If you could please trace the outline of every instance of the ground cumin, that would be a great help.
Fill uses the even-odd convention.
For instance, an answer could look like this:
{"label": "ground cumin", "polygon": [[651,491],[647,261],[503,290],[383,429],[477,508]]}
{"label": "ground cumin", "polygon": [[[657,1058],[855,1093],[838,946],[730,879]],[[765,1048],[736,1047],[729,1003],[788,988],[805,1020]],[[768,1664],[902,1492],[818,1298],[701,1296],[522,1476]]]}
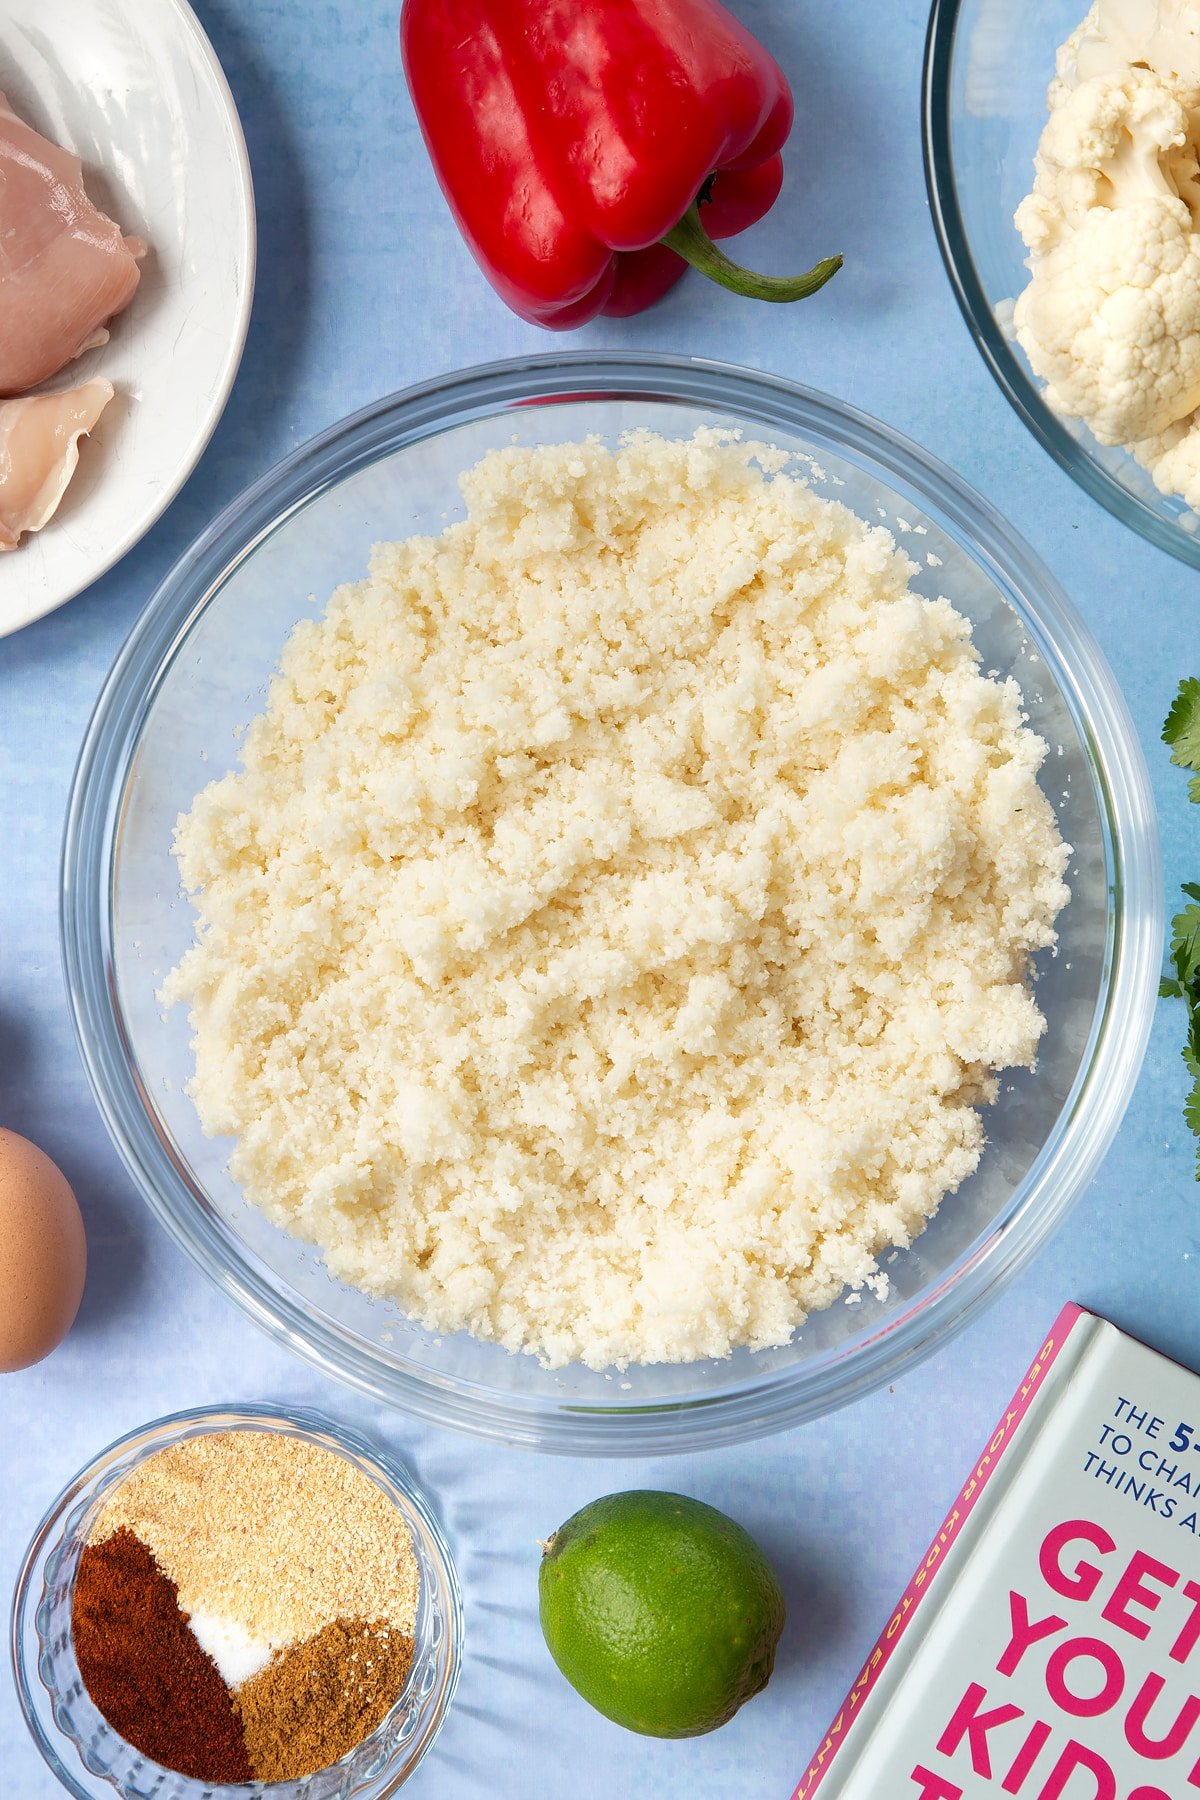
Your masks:
{"label": "ground cumin", "polygon": [[165,1767],[207,1782],[244,1782],[254,1778],[231,1697],[212,1659],[201,1649],[179,1607],[176,1586],[162,1573],[149,1549],[131,1532],[122,1528],[99,1543],[88,1543],[82,1553],[72,1600],[72,1632],[80,1673],[89,1695],[110,1726],[132,1746]]}
{"label": "ground cumin", "polygon": [[400,1694],[412,1663],[414,1641],[385,1622],[338,1618],[308,1640],[276,1655],[268,1666],[238,1689],[235,1699],[253,1772],[260,1781],[295,1779],[327,1767],[354,1748],[382,1722]]}

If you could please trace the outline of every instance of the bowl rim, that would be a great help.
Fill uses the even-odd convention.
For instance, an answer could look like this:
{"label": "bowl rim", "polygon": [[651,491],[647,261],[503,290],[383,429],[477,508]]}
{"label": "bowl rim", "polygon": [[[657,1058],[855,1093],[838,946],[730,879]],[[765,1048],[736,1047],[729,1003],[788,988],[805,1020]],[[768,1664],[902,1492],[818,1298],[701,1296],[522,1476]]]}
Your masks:
{"label": "bowl rim", "polygon": [[[388,1800],[418,1767],[438,1737],[454,1699],[461,1672],[464,1631],[462,1592],[456,1564],[434,1506],[409,1468],[395,1452],[315,1407],[233,1400],[173,1411],[125,1431],[81,1466],[46,1509],[21,1560],[10,1609],[9,1650],[19,1707],[27,1727],[50,1771],[77,1800],[91,1800],[120,1791],[108,1777],[95,1776],[81,1760],[76,1743],[51,1715],[52,1736],[38,1698],[50,1692],[38,1666],[29,1664],[29,1639],[43,1644],[36,1616],[46,1588],[46,1562],[62,1546],[72,1515],[99,1496],[86,1497],[90,1487],[114,1492],[124,1478],[103,1480],[135,1446],[143,1449],[129,1470],[163,1449],[196,1436],[243,1429],[276,1431],[342,1454],[384,1479],[403,1499],[405,1509],[421,1528],[427,1555],[436,1570],[445,1627],[435,1658],[442,1666],[434,1703],[401,1770],[384,1765],[362,1791],[365,1800]],[[220,1791],[256,1796],[287,1795],[294,1782],[216,1783]],[[173,1781],[190,1781],[197,1794],[211,1785],[168,1771]],[[65,1746],[75,1749],[75,1762],[65,1761]]]}
{"label": "bowl rim", "polygon": [[950,76],[964,0],[932,0],[924,51],[921,106],[924,173],[934,231],[951,288],[974,343],[1003,394],[1038,443],[1075,482],[1117,520],[1178,561],[1200,569],[1200,535],[1183,530],[1110,475],[1045,402],[1038,387],[1024,369],[999,324],[977,271],[959,203],[954,165]]}
{"label": "bowl rim", "polygon": [[[687,1450],[754,1437],[814,1418],[887,1381],[963,1329],[1032,1256],[1089,1182],[1125,1111],[1148,1039],[1161,964],[1163,909],[1157,826],[1149,780],[1128,709],[1095,641],[1050,572],[993,507],[938,460],[893,429],[836,400],[773,375],[704,359],[643,353],[571,351],[508,359],[437,377],[373,402],[309,440],[225,509],[165,576],[129,634],[98,697],[74,774],[63,837],[60,912],[65,983],[75,1035],[93,1095],[120,1157],[153,1213],[208,1277],[278,1341],[375,1401],[503,1443],[576,1454],[633,1455]],[[794,431],[863,461],[966,539],[971,554],[1021,619],[1054,675],[1087,757],[1108,865],[1108,912],[1102,996],[1070,1095],[1021,1185],[973,1244],[894,1315],[812,1360],[710,1393],[648,1403],[595,1405],[470,1384],[428,1369],[394,1368],[260,1272],[208,1215],[203,1191],[182,1176],[154,1125],[117,1004],[112,945],[113,850],[126,779],[142,724],[166,670],[223,577],[301,505],[390,449],[523,402],[572,398],[660,398],[734,412],[745,422]]]}

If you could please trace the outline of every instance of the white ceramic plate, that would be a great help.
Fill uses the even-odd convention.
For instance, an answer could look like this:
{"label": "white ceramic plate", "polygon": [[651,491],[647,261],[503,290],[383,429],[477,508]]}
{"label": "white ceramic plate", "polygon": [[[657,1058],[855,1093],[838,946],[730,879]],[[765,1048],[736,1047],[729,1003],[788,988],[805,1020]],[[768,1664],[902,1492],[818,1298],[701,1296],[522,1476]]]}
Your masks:
{"label": "white ceramic plate", "polygon": [[255,255],[254,203],[247,153],[235,105],[211,46],[185,0],[3,0],[0,4],[0,83],[20,117],[82,158],[89,196],[130,234],[142,235],[150,245],[133,303],[112,324],[109,343],[72,363],[48,386],[66,386],[100,373],[118,390],[89,439],[83,442],[78,471],[53,521],[0,558],[0,637],[65,603],[111,566],[159,517],[191,471],[221,414],[239,363],[252,304]]}

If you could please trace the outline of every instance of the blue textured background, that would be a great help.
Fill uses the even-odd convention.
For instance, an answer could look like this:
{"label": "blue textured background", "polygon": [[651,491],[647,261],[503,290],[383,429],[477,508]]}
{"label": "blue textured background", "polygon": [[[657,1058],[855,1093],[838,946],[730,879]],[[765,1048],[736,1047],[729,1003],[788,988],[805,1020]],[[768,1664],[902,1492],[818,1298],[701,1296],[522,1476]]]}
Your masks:
{"label": "blue textured background", "polygon": [[[1095,1307],[1169,1351],[1200,1364],[1200,1236],[1191,1144],[1181,1124],[1180,1009],[1161,1006],[1146,1066],[1126,1122],[1097,1180],[1045,1254],[970,1331],[897,1385],[818,1425],[731,1452],[630,1464],[534,1458],[485,1447],[384,1414],[308,1372],[229,1307],[150,1221],[110,1147],[83,1080],[62,997],[56,922],[59,832],[76,746],[106,670],[140,608],[190,538],[251,480],[310,434],[375,396],[463,363],[548,347],[550,339],[506,313],[460,244],[425,160],[400,75],[392,0],[201,0],[199,7],[243,114],[258,193],[261,265],[243,369],[213,442],[181,496],[142,544],[86,595],[0,647],[0,1122],[37,1140],[61,1165],[81,1197],[92,1261],[81,1317],[67,1344],[41,1367],[0,1381],[0,1591],[7,1595],[33,1525],[75,1469],[115,1435],[169,1409],[234,1397],[309,1401],[365,1426],[404,1455],[439,1501],[463,1574],[469,1635],[462,1687],[439,1744],[411,1782],[412,1799],[576,1800],[587,1795],[784,1800],[1047,1323],[1067,1297]],[[747,259],[778,269],[842,249],[847,267],[826,295],[789,311],[734,301],[691,278],[648,315],[586,327],[574,341],[718,355],[826,388],[921,440],[1000,506],[1062,579],[1120,674],[1153,772],[1166,848],[1168,892],[1200,873],[1200,833],[1157,735],[1178,677],[1194,668],[1199,578],[1135,539],[1076,489],[1026,435],[977,357],[945,282],[928,216],[920,161],[918,89],[925,12],[914,0],[864,0],[850,11],[809,0],[734,0],[789,73],[800,103],[783,198],[769,221],[739,241]],[[784,1575],[791,1611],[772,1685],[719,1734],[665,1744],[629,1736],[588,1710],[552,1669],[536,1625],[537,1540],[595,1494],[637,1484],[677,1487],[733,1512],[763,1541]],[[39,1800],[57,1791],[26,1736],[8,1680],[0,1681],[0,1795]]]}

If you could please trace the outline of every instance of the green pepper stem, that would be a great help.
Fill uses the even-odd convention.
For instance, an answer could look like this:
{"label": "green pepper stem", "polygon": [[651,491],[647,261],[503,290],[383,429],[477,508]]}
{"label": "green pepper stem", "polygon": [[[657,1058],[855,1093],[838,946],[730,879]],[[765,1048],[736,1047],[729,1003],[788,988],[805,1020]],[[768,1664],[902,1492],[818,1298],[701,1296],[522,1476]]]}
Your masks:
{"label": "green pepper stem", "polygon": [[770,302],[788,302],[814,295],[842,267],[841,255],[820,261],[806,274],[793,277],[766,276],[747,269],[728,258],[709,236],[701,221],[698,203],[694,203],[680,220],[661,240],[703,275],[734,293]]}

